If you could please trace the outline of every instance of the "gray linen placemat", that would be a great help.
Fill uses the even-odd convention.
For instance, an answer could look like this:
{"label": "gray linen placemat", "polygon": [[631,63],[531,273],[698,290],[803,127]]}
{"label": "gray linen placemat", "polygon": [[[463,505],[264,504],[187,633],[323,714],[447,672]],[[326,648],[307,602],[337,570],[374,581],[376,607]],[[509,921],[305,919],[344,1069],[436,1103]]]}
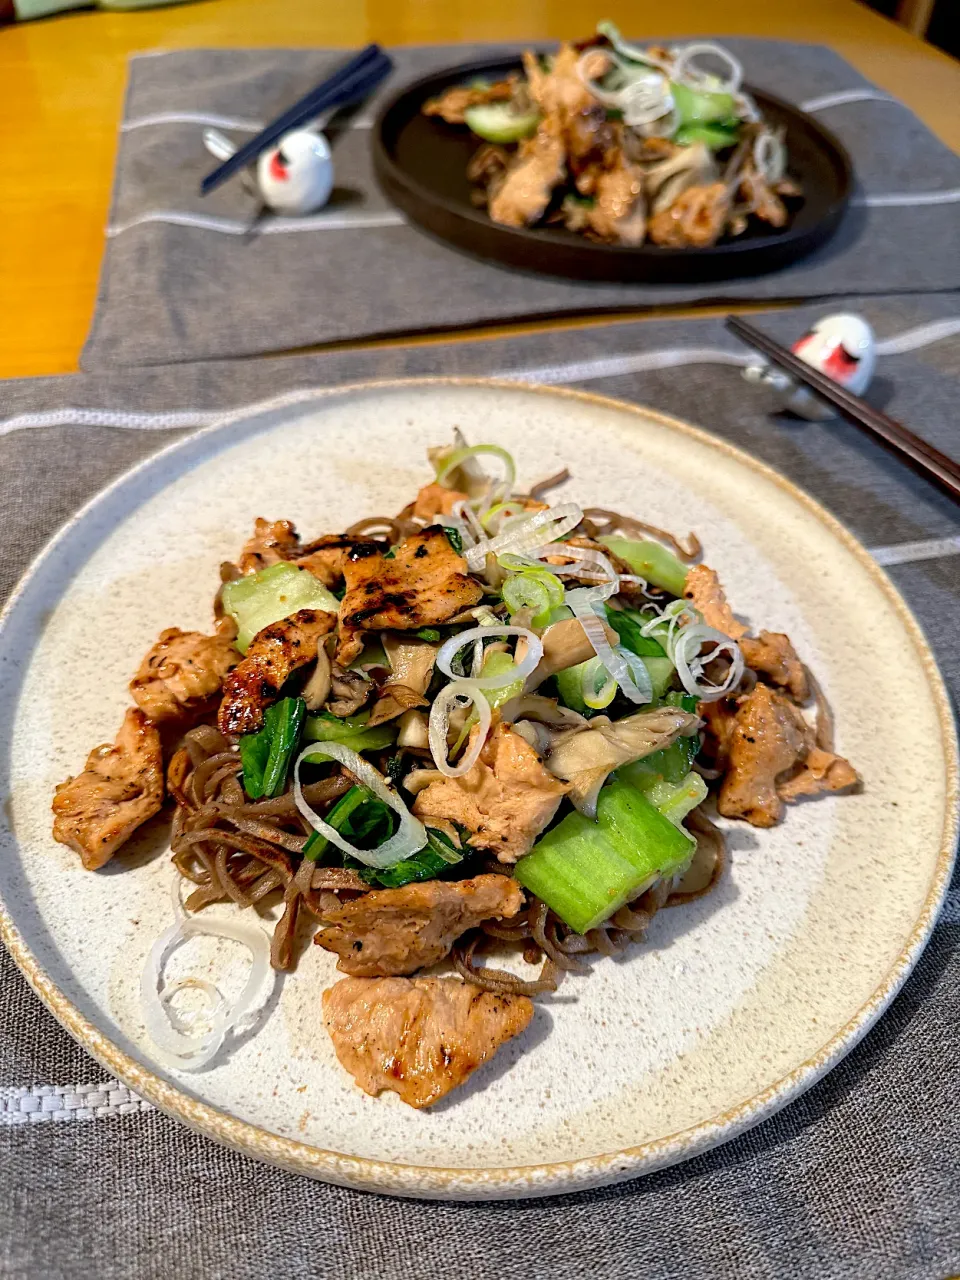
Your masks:
{"label": "gray linen placemat", "polygon": [[702,286],[583,283],[513,271],[471,258],[409,226],[378,189],[371,170],[369,127],[378,106],[402,84],[432,71],[497,51],[492,45],[393,49],[397,70],[355,121],[335,142],[338,188],[329,208],[307,219],[266,219],[252,239],[242,237],[254,204],[236,180],[202,200],[198,182],[213,165],[200,140],[204,123],[215,124],[242,141],[344,58],[341,50],[190,50],[143,56],[132,60],[113,199],[95,318],[81,361],[84,368],[228,357],[387,334],[447,329],[503,320],[725,298],[765,299],[944,290],[960,286],[960,161],[903,106],[876,89],[838,55],[820,46],[734,38],[723,41],[743,61],[749,82],[814,111],[838,136],[853,156],[858,179],[854,205],[831,244],[796,265],[760,278]]}
{"label": "gray linen placemat", "polygon": [[[719,1150],[620,1187],[526,1203],[468,1205],[404,1202],[311,1183],[223,1150],[138,1102],[99,1068],[50,1018],[0,950],[0,1275],[151,1280],[317,1275],[327,1280],[443,1280],[454,1275],[476,1280],[633,1280],[942,1280],[960,1267],[960,874],[916,972],[877,1027],[827,1078],[779,1115]],[[744,386],[735,362],[742,351],[715,320],[614,324],[512,339],[0,382],[1,599],[46,537],[74,508],[125,467],[220,412],[281,394],[368,378],[428,374],[523,374],[628,398],[695,421],[784,471],[838,514],[882,559],[931,638],[954,698],[960,689],[960,514],[956,506],[851,427],[796,422],[772,415],[769,393]],[[955,408],[960,392],[960,296],[844,300],[869,317],[888,349],[912,349],[881,357],[874,397],[929,439],[958,454]],[[782,339],[794,337],[824,308],[764,314],[759,322]]]}

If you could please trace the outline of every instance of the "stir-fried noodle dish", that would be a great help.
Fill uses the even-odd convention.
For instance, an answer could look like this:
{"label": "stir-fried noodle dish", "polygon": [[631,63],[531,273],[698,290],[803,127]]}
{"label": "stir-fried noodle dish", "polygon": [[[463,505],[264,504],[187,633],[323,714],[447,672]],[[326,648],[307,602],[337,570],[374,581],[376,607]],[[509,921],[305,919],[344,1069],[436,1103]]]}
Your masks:
{"label": "stir-fried noodle dish", "polygon": [[[370,1095],[390,1089],[415,1108],[428,1106],[457,1086],[530,1022],[534,998],[554,993],[564,976],[640,942],[655,914],[709,893],[724,873],[724,841],[715,816],[769,828],[798,797],[849,789],[859,782],[854,768],[833,750],[830,710],[786,634],[749,629],[735,617],[694,536],[682,540],[633,516],[554,497],[567,472],[518,489],[512,457],[496,444],[468,446],[457,432],[453,445],[429,452],[435,476],[397,516],[365,516],[350,527],[303,543],[290,521],[260,519],[235,562],[221,565],[211,634],[165,629],[129,684],[133,700],[114,743],[95,748],[81,773],[56,788],[54,834],[95,871],[165,805],[171,814],[177,921],[153,946],[141,983],[143,1018],[161,1062],[189,1071],[209,1061],[249,1010],[268,967],[291,971],[309,940],[335,955],[342,977],[322,993],[322,1017],[340,1063]],[[231,938],[249,947],[253,960],[244,990],[231,1002],[204,976],[164,981],[167,955],[195,932]]]}
{"label": "stir-fried noodle dish", "polygon": [[475,200],[495,222],[512,227],[557,225],[596,241],[631,247],[647,242],[668,248],[704,248],[753,228],[782,229],[803,196],[799,185],[788,176],[788,154],[783,130],[766,123],[753,98],[744,91],[740,62],[722,46],[701,42],[670,48],[629,45],[610,22],[599,23],[597,36],[582,44],[563,44],[555,55],[523,54],[523,72],[495,82],[477,80],[453,87],[424,105],[424,113],[455,127],[465,127],[482,142],[467,166]]}

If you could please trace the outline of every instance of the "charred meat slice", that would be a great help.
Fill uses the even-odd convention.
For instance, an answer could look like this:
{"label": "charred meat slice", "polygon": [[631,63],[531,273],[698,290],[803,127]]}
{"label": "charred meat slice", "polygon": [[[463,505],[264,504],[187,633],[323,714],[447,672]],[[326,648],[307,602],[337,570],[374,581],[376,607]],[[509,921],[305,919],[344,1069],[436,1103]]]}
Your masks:
{"label": "charred meat slice", "polygon": [[308,570],[331,590],[342,586],[344,579],[344,567],[350,554],[356,551],[361,554],[385,550],[383,544],[372,539],[344,534],[324,535],[301,548],[294,559],[298,567]]}
{"label": "charred meat slice", "polygon": [[799,710],[793,703],[767,686],[758,683],[752,692],[741,701],[727,737],[727,768],[720,791],[718,807],[722,816],[744,818],[754,826],[766,827],[775,825],[782,817],[783,805],[776,786],[777,778],[796,764],[806,753],[810,739],[810,731]]}
{"label": "charred meat slice", "polygon": [[758,638],[744,637],[739,641],[746,665],[773,684],[786,689],[797,702],[805,702],[809,696],[810,690],[805,670],[788,637],[782,633],[773,633],[761,630]]}
{"label": "charred meat slice", "polygon": [[243,660],[227,677],[218,714],[218,726],[224,735],[231,738],[257,731],[261,726],[266,707],[276,700],[284,683],[293,673],[316,660],[320,641],[336,625],[336,615],[325,611],[304,609],[283,620],[264,628],[253,639]]}
{"label": "charred meat slice", "polygon": [[322,947],[339,955],[338,969],[351,975],[368,977],[409,974],[445,958],[457,938],[486,919],[514,917],[523,905],[523,894],[519,884],[508,876],[488,874],[461,881],[446,882],[437,880],[411,884],[395,889],[375,890],[328,913],[314,941]]}
{"label": "charred meat slice", "polygon": [[53,806],[54,817],[53,836],[79,853],[85,868],[94,870],[104,865],[142,823],[159,811],[164,795],[162,753],[159,733],[140,709],[131,708],[127,712],[114,744],[104,744],[91,751],[82,773],[57,786]]}
{"label": "charred meat slice", "polygon": [[415,813],[422,818],[439,818],[455,822],[473,832],[468,841],[471,846],[493,850],[500,862],[512,863],[529,851],[537,836],[553,817],[567,788],[546,770],[533,747],[506,724],[499,723],[488,739],[475,765],[464,775],[456,778],[440,777],[419,792],[413,807]]}
{"label": "charred meat slice", "polygon": [[172,628],[164,631],[145,656],[129,688],[134,700],[143,712],[154,722],[187,721],[206,710],[212,698],[219,692],[225,677],[239,662],[241,656],[233,645],[236,629],[232,619],[225,619],[218,625],[217,634],[211,636]]}
{"label": "charred meat slice", "polygon": [[241,574],[251,574],[271,565],[291,558],[299,546],[299,538],[293,524],[286,520],[271,521],[258,517],[255,522],[254,533],[244,546],[238,563]]}
{"label": "charred meat slice", "polygon": [[451,87],[438,97],[427,101],[423,107],[423,114],[429,116],[438,116],[450,124],[461,124],[465,122],[464,113],[468,107],[509,101],[517,91],[519,78],[515,73],[502,81],[489,84],[464,85]]}
{"label": "charred meat slice", "polygon": [[691,568],[687,573],[684,585],[684,596],[701,614],[706,624],[737,641],[746,634],[747,628],[734,617],[716,572],[702,563]]}
{"label": "charred meat slice", "polygon": [[527,1028],[534,1008],[527,996],[485,992],[473,985],[451,978],[355,978],[345,978],[323,993],[323,1019],[340,1063],[366,1092],[374,1096],[386,1089],[395,1092],[414,1109],[428,1107],[463,1083],[481,1064],[494,1056],[500,1046]]}
{"label": "charred meat slice", "polygon": [[478,603],[484,594],[481,585],[468,575],[466,561],[454,550],[444,529],[437,524],[405,539],[392,558],[387,558],[383,544],[374,544],[373,549],[359,548],[349,554],[344,566],[346,590],[340,609],[340,647],[337,657],[346,666],[361,652],[363,631],[391,629],[403,631],[439,625]]}
{"label": "charred meat slice", "polygon": [[464,492],[441,485],[434,482],[422,487],[418,492],[413,508],[412,515],[415,519],[431,523],[437,516],[450,514],[456,504],[467,499],[468,495]]}
{"label": "charred meat slice", "polygon": [[565,149],[559,126],[548,118],[540,123],[535,134],[520,144],[517,155],[489,203],[490,217],[496,222],[506,226],[521,227],[537,222],[544,214],[553,192],[565,175]]}

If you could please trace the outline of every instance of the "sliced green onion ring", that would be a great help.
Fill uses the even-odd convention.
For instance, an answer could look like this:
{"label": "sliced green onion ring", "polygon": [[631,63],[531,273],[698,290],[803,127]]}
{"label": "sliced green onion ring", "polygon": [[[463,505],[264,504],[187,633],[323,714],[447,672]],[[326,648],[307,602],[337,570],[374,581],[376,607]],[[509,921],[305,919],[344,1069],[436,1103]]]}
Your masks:
{"label": "sliced green onion ring", "polygon": [[436,473],[436,483],[442,485],[447,477],[468,459],[484,455],[496,456],[503,464],[504,475],[498,486],[491,486],[490,497],[497,501],[504,501],[512,491],[516,478],[516,466],[512,455],[504,448],[491,444],[481,444],[453,450]]}

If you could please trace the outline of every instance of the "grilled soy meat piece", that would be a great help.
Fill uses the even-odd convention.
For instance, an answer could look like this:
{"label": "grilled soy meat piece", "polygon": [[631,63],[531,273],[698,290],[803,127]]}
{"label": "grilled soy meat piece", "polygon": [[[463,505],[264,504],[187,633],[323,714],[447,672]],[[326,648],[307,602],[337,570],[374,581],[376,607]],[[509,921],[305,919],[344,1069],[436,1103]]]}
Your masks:
{"label": "grilled soy meat piece", "polygon": [[316,660],[321,639],[336,626],[337,614],[321,610],[302,609],[289,617],[266,627],[255,635],[243,659],[226,678],[218,716],[218,728],[228,739],[256,731],[261,727],[265,708],[276,700],[284,683],[293,673]]}
{"label": "grilled soy meat piece", "polygon": [[140,825],[159,811],[164,797],[162,754],[159,732],[139,709],[130,708],[127,712],[114,744],[103,744],[90,752],[84,771],[57,786],[53,803],[54,821],[53,838],[79,852],[85,869],[94,870],[103,866]]}
{"label": "grilled soy meat piece", "polygon": [[490,918],[509,918],[515,916],[523,905],[523,893],[518,883],[505,875],[488,874],[461,881],[446,882],[437,880],[411,884],[395,889],[375,890],[324,915],[324,926],[313,939],[318,945],[339,955],[338,969],[351,975],[367,977],[408,974],[442,960],[463,933]]}
{"label": "grilled soy meat piece", "polygon": [[527,996],[484,992],[474,985],[451,978],[352,978],[344,978],[323,993],[323,1018],[339,1061],[363,1090],[374,1096],[387,1089],[397,1093],[405,1103],[415,1108],[427,1108],[461,1084],[503,1044],[527,1028],[533,1013],[533,1004]]}
{"label": "grilled soy meat piece", "polygon": [[478,604],[484,594],[481,585],[468,575],[466,560],[454,550],[442,525],[433,525],[405,539],[396,549],[394,557],[388,559],[382,542],[370,549],[358,548],[348,555],[344,567],[346,590],[339,611],[340,641],[337,659],[345,667],[360,654],[364,631],[398,630],[403,631],[435,626]]}
{"label": "grilled soy meat piece", "polygon": [[145,656],[136,675],[130,684],[130,691],[139,708],[155,723],[178,721],[189,722],[208,708],[212,699],[219,693],[225,676],[239,663],[241,656],[234,646],[236,627],[231,619],[222,619],[214,636],[172,628],[164,630]]}
{"label": "grilled soy meat piece", "polygon": [[255,522],[254,533],[244,546],[237,564],[242,574],[251,574],[269,566],[291,558],[299,546],[299,538],[293,524],[285,519],[271,522],[259,516]]}

